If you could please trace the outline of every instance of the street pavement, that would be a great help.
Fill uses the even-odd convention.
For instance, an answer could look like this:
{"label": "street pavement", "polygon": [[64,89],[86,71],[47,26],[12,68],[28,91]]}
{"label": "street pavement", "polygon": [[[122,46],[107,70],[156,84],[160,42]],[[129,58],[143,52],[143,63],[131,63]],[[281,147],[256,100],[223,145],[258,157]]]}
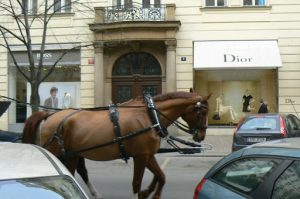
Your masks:
{"label": "street pavement", "polygon": [[[203,152],[190,155],[174,153],[157,154],[156,157],[161,167],[164,171],[167,177],[167,182],[164,189],[162,197],[164,199],[173,199],[192,198],[194,189],[196,185],[210,168],[220,159],[231,152],[232,137],[233,129],[227,129],[223,130],[219,129],[208,129],[206,137],[204,142],[211,145],[213,149],[203,151]],[[127,165],[123,160],[117,160],[105,162],[87,161],[87,165],[91,181],[94,183],[98,191],[102,194],[105,199],[131,198],[132,194],[132,188],[131,184],[133,172],[133,167],[132,160],[131,158]],[[146,187],[150,182],[152,178],[152,174],[148,171],[146,171],[143,181],[143,187]],[[180,134],[176,136],[189,141],[192,141],[191,135]],[[167,143],[162,140],[162,147],[167,147]],[[76,177],[84,187],[81,179],[77,175]]]}

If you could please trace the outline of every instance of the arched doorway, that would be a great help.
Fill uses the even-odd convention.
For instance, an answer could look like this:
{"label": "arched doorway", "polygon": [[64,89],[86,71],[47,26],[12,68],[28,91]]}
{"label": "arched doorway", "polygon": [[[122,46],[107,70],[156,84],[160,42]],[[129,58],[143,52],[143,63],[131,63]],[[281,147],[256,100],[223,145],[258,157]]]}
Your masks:
{"label": "arched doorway", "polygon": [[150,93],[152,96],[161,93],[161,68],[159,63],[155,57],[148,53],[140,52],[130,53],[124,55],[117,60],[113,68],[112,75],[112,97],[113,103],[121,103],[128,100],[136,97],[143,94],[145,92]]}

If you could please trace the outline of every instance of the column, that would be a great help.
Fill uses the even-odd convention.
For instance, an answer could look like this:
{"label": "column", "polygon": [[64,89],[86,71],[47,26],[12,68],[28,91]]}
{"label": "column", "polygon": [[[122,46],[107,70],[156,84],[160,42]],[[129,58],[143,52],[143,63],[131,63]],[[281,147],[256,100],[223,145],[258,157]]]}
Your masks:
{"label": "column", "polygon": [[166,54],[166,92],[172,92],[176,91],[176,52],[176,40],[166,40],[165,43],[167,51]]}
{"label": "column", "polygon": [[105,78],[104,69],[104,58],[103,60],[104,47],[103,42],[94,42],[95,54],[95,82],[94,86],[95,92],[95,106],[103,106],[104,104],[104,82]]}

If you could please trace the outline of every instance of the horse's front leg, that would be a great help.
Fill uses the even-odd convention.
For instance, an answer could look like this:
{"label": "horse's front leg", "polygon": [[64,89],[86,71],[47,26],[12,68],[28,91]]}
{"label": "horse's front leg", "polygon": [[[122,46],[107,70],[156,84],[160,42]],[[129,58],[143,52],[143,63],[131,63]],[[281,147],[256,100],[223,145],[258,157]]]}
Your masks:
{"label": "horse's front leg", "polygon": [[91,193],[92,196],[96,199],[101,199],[103,198],[101,194],[99,193],[95,187],[89,180],[88,175],[88,171],[87,171],[84,158],[80,157],[78,161],[77,170],[78,173],[86,184],[88,188]]}
{"label": "horse's front leg", "polygon": [[155,194],[153,195],[153,199],[160,199],[160,194],[161,196],[162,189],[165,183],[165,176],[159,165],[156,160],[155,156],[153,155],[149,160],[147,166],[147,167],[154,175],[154,176],[153,180],[148,188],[149,189],[147,189],[143,191],[139,194],[140,198],[147,198],[155,189],[157,182],[158,184]]}
{"label": "horse's front leg", "polygon": [[149,159],[149,156],[145,155],[138,156],[134,157],[133,156],[134,166],[134,172],[132,184],[133,188],[133,192],[134,194],[133,198],[136,199],[138,198],[138,193],[140,192],[141,188],[142,180],[144,175],[145,169]]}

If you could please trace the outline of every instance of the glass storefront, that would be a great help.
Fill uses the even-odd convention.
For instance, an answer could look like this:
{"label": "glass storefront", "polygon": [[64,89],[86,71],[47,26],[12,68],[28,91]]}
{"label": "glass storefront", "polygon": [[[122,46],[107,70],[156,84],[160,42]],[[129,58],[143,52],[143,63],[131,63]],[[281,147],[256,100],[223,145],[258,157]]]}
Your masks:
{"label": "glass storefront", "polygon": [[[80,50],[72,50],[64,56],[64,58],[60,60],[54,70],[39,87],[40,101],[40,105],[44,105],[44,100],[50,96],[50,89],[55,86],[58,90],[57,94],[58,104],[57,108],[64,108],[64,101],[66,101],[66,97],[68,97],[68,101],[69,107],[78,107],[80,102],[80,83],[81,79],[80,58]],[[8,60],[9,68],[9,97],[15,99],[22,103],[12,103],[9,108],[9,130],[17,131],[19,130],[18,123],[22,124],[31,113],[31,109],[32,108],[21,102],[30,102],[31,89],[30,85],[20,72],[16,68],[10,55]],[[44,58],[44,66],[42,72],[42,78],[47,74],[51,67],[61,55],[64,51],[61,49],[56,50],[52,49],[47,51],[46,52]],[[29,75],[30,71],[28,62],[27,53],[19,49],[14,53],[23,73]],[[34,55],[35,63],[37,63],[39,56],[39,51],[34,51]],[[50,44],[48,48],[52,47]]]}
{"label": "glass storefront", "polygon": [[242,116],[253,113],[257,113],[260,106],[260,101],[262,100],[267,104],[269,112],[277,112],[278,109],[277,104],[277,69],[272,69],[218,69],[214,70],[195,70],[194,76],[195,88],[198,93],[205,95],[212,92],[212,96],[209,101],[210,105],[209,120],[208,118],[209,125],[222,126],[233,125],[237,123]]}

